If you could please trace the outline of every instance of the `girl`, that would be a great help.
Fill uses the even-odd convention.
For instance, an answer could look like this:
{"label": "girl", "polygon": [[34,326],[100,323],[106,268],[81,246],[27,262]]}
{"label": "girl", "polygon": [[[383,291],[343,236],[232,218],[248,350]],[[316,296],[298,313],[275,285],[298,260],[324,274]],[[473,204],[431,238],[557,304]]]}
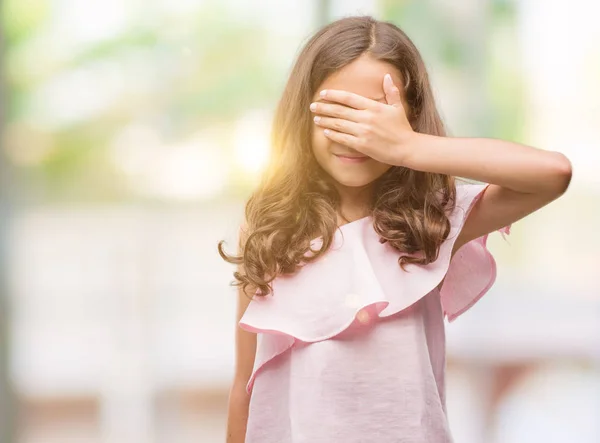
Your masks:
{"label": "girl", "polygon": [[[220,256],[239,267],[234,274],[240,293],[236,342],[236,373],[229,397],[228,443],[396,443],[451,442],[446,415],[444,378],[445,362],[444,316],[451,322],[476,302],[495,282],[495,262],[485,246],[488,233],[498,230],[508,234],[510,225],[565,193],[571,178],[571,164],[563,155],[500,140],[446,137],[421,56],[409,38],[397,26],[368,17],[343,18],[319,30],[303,48],[292,70],[274,118],[271,162],[261,183],[247,203],[238,256],[227,256],[219,243]],[[485,183],[455,185],[455,177],[464,177]]]}

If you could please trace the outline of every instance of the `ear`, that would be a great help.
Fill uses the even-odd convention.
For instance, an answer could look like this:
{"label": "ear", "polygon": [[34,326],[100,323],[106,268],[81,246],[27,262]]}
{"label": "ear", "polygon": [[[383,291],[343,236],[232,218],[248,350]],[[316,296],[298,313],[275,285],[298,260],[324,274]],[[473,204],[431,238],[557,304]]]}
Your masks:
{"label": "ear", "polygon": [[387,103],[389,105],[396,106],[402,106],[402,102],[400,92],[398,88],[393,82],[390,74],[386,74],[384,77],[383,86]]}

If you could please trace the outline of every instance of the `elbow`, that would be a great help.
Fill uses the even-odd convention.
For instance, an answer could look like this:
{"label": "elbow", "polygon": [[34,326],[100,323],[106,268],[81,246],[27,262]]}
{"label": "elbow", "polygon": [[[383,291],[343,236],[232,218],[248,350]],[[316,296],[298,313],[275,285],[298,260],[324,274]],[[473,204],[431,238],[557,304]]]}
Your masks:
{"label": "elbow", "polygon": [[555,184],[555,191],[558,197],[565,193],[570,185],[572,177],[572,165],[570,161],[564,154],[556,152],[555,155],[556,160],[555,160],[553,168],[553,175]]}

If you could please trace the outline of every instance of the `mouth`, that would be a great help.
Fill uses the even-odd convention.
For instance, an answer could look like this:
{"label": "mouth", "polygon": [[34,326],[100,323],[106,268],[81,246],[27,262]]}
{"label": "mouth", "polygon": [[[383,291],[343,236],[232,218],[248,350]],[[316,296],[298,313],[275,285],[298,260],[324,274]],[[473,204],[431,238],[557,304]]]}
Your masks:
{"label": "mouth", "polygon": [[361,163],[366,161],[370,159],[370,157],[366,156],[344,155],[332,154],[342,162],[347,163]]}

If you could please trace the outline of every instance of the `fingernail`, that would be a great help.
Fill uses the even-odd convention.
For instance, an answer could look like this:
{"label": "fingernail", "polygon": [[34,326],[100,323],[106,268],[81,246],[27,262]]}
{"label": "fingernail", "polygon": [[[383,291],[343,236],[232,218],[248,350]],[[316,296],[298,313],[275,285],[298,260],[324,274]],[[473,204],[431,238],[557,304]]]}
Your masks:
{"label": "fingernail", "polygon": [[326,96],[327,92],[327,90],[323,90],[320,92],[320,96],[322,97]]}
{"label": "fingernail", "polygon": [[314,120],[315,123],[318,123],[321,119],[321,117],[319,116],[315,116],[313,120]]}
{"label": "fingernail", "polygon": [[384,76],[386,77],[388,81],[391,81],[391,76],[389,73]]}
{"label": "fingernail", "polygon": [[318,106],[314,103],[313,102],[310,106],[310,110],[313,111],[315,111],[317,107]]}

